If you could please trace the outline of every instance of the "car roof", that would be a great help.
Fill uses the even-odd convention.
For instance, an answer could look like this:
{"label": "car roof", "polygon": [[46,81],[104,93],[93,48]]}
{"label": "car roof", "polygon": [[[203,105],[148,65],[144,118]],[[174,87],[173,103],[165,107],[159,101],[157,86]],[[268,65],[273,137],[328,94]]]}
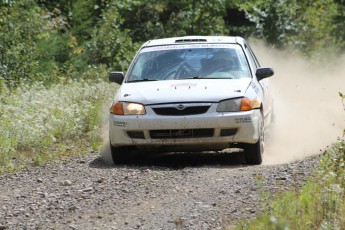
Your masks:
{"label": "car roof", "polygon": [[196,44],[211,43],[215,44],[220,43],[218,44],[231,43],[235,43],[243,45],[245,44],[245,40],[244,39],[240,37],[226,36],[186,36],[182,37],[175,37],[159,39],[151,40],[147,41],[142,47],[142,48],[146,47],[159,46],[166,45],[187,44],[192,44],[190,43]]}

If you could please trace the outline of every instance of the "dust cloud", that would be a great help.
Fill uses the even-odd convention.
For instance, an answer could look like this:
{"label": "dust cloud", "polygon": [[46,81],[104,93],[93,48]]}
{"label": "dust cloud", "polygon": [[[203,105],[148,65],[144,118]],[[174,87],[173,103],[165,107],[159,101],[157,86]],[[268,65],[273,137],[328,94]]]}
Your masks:
{"label": "dust cloud", "polygon": [[[112,159],[111,155],[109,139],[108,132],[103,132],[102,136],[103,142],[102,149],[100,153],[103,161],[108,164],[112,164]],[[103,129],[108,131],[108,129],[109,127],[108,126]]]}
{"label": "dust cloud", "polygon": [[321,153],[329,146],[336,141],[338,137],[342,138],[343,132],[345,128],[345,109],[339,96],[339,92],[345,93],[345,56],[336,58],[331,58],[323,65],[316,66],[300,56],[287,51],[280,51],[267,47],[259,42],[255,42],[252,46],[262,66],[273,66],[275,74],[270,81],[271,86],[274,97],[274,121],[270,127],[269,134],[265,146],[265,152],[263,160],[263,164],[269,165],[286,163]]}
{"label": "dust cloud", "polygon": [[109,113],[109,109],[110,105],[111,104],[107,103],[103,105],[102,111],[100,115],[102,118],[102,139],[103,143],[102,144],[102,148],[100,152],[100,154],[104,163],[108,164],[112,164],[112,159],[110,147],[109,136],[109,118],[108,120]]}

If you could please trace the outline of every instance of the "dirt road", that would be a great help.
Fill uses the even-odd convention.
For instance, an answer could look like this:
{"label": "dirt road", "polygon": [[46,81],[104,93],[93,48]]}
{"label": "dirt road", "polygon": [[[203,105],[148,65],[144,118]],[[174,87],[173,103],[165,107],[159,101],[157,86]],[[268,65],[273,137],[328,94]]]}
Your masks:
{"label": "dirt road", "polygon": [[166,155],[153,157],[140,157],[129,166],[115,166],[107,164],[98,153],[89,153],[82,157],[75,158],[67,162],[58,162],[52,165],[41,168],[28,169],[18,173],[0,176],[0,229],[222,229],[227,226],[235,224],[238,220],[251,218],[257,215],[265,204],[264,200],[268,193],[297,187],[304,182],[306,177],[316,164],[317,158],[276,166],[246,166],[243,162],[243,157],[241,153],[224,154],[224,153],[213,154],[199,153]]}

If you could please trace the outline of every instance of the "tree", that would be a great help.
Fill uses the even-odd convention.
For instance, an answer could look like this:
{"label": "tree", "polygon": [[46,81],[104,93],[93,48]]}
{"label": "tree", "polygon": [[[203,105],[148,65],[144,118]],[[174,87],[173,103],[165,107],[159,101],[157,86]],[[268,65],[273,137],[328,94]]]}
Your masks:
{"label": "tree", "polygon": [[[227,34],[228,30],[225,26],[223,18],[226,12],[225,11],[224,2],[221,0],[157,0],[148,1],[128,0],[121,3],[112,0],[113,7],[117,8],[119,13],[124,20],[120,26],[121,29],[129,29],[131,37],[133,37],[134,41],[144,41],[155,38],[190,35],[206,35]],[[129,15],[135,15],[135,17],[129,17]]]}
{"label": "tree", "polygon": [[36,42],[41,38],[43,30],[41,14],[42,13],[33,0],[24,0],[20,1],[6,1],[6,4],[2,3],[0,10],[0,80],[11,89],[17,85],[22,81],[34,81],[38,77],[37,72],[42,55],[39,50]]}
{"label": "tree", "polygon": [[334,20],[335,28],[335,29],[333,32],[333,34],[337,40],[337,45],[338,43],[341,48],[341,52],[345,52],[345,10],[345,0],[337,0],[333,1],[337,4],[337,14]]}
{"label": "tree", "polygon": [[87,65],[101,65],[103,64],[114,70],[124,70],[128,67],[129,63],[135,52],[138,46],[133,43],[128,29],[122,29],[121,26],[124,22],[125,19],[121,16],[119,12],[120,8],[118,4],[109,4],[107,10],[103,13],[102,18],[97,24],[93,31],[91,35],[91,39],[84,45],[85,51],[82,56],[82,57]]}
{"label": "tree", "polygon": [[328,49],[334,52],[337,42],[334,36],[336,29],[334,21],[338,13],[338,4],[333,0],[317,0],[313,1],[307,0],[300,1],[294,0],[283,0],[279,1],[271,0],[253,0],[245,3],[238,3],[240,7],[246,12],[250,20],[256,24],[256,29],[254,34],[259,37],[264,38],[268,43],[278,47],[289,46],[293,47],[299,50],[303,53],[311,56],[321,49]]}

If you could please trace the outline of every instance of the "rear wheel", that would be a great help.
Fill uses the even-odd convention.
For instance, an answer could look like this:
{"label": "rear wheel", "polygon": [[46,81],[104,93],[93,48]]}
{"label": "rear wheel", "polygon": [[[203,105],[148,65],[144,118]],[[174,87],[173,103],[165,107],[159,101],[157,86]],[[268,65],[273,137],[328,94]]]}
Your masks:
{"label": "rear wheel", "polygon": [[260,133],[259,140],[254,144],[247,144],[244,149],[245,153],[245,159],[247,163],[247,164],[258,165],[262,163],[262,156],[264,149],[264,133],[265,135],[264,129],[265,131],[264,125],[263,116],[261,116],[261,120],[260,127],[259,126]]}
{"label": "rear wheel", "polygon": [[131,151],[129,148],[125,147],[113,147],[110,143],[110,148],[113,162],[115,165],[120,164],[124,164],[129,162]]}

